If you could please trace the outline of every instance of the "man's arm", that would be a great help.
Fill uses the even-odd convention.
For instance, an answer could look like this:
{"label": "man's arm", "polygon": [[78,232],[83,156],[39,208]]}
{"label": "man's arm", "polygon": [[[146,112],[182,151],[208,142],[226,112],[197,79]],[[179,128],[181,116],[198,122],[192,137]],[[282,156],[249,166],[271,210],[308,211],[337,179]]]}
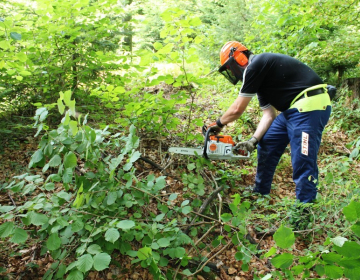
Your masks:
{"label": "man's arm", "polygon": [[233,103],[220,119],[221,123],[224,125],[225,125],[238,119],[242,114],[245,110],[251,99],[251,97],[247,97],[239,96]]}
{"label": "man's arm", "polygon": [[253,136],[256,137],[256,138],[259,142],[260,140],[266,132],[275,118],[276,117],[276,113],[275,109],[271,106],[270,107],[264,110],[263,111],[263,115],[255,132]]}

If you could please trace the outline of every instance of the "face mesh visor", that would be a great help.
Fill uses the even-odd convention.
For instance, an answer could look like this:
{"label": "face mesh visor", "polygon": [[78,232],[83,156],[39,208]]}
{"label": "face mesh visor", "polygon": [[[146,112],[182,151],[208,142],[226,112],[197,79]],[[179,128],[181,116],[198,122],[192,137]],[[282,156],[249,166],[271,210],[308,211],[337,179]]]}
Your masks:
{"label": "face mesh visor", "polygon": [[228,80],[235,86],[240,79],[242,82],[243,77],[244,69],[238,65],[234,58],[235,57],[230,57],[225,63],[225,64],[220,67],[218,71]]}

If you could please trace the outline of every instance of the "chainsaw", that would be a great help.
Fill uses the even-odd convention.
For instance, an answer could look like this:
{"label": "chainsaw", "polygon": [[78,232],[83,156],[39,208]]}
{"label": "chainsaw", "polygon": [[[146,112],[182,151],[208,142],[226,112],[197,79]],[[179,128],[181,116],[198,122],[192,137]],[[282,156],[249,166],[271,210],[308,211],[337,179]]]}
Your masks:
{"label": "chainsaw", "polygon": [[194,148],[178,147],[170,147],[168,151],[174,153],[195,156],[202,155],[204,158],[212,160],[229,160],[250,159],[250,153],[243,155],[236,154],[235,145],[235,143],[230,135],[218,135],[214,134],[210,127],[208,130],[206,126],[203,126],[202,130],[205,137],[205,139],[203,147]]}

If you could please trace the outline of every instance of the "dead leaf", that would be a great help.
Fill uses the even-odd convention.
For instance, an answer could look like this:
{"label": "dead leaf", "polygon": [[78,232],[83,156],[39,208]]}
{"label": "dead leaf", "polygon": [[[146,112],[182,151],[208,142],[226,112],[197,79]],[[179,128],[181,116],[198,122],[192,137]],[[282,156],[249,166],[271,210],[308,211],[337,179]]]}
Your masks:
{"label": "dead leaf", "polygon": [[235,268],[231,267],[228,269],[228,274],[231,275],[236,273],[237,271]]}

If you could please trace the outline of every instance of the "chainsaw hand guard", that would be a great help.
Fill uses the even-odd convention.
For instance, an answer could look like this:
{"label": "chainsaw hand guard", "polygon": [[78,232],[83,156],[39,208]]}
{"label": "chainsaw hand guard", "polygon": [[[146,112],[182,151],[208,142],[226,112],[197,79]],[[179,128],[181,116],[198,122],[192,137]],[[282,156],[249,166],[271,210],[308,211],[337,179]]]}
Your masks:
{"label": "chainsaw hand guard", "polygon": [[216,123],[214,123],[207,126],[208,125],[203,125],[202,129],[202,133],[205,137],[206,136],[207,131],[211,131],[209,132],[210,134],[208,135],[216,135],[220,133],[221,132],[221,128],[216,125]]}

